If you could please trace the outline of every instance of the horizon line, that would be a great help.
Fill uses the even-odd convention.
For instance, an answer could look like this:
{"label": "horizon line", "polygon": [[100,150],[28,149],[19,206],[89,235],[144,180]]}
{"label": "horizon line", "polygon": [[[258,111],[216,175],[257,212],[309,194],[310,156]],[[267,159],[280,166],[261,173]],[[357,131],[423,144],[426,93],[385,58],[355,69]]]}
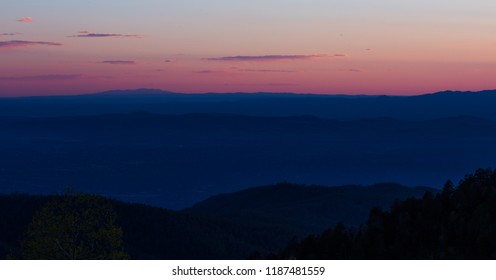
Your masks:
{"label": "horizon line", "polygon": [[249,95],[258,95],[262,94],[283,95],[321,96],[334,97],[411,97],[422,96],[446,93],[464,93],[468,94],[473,93],[496,92],[496,89],[470,90],[454,90],[450,89],[434,92],[430,92],[415,94],[392,94],[360,93],[356,94],[338,93],[313,93],[309,92],[303,93],[284,91],[256,91],[252,92],[244,91],[214,92],[213,91],[207,92],[182,92],[170,91],[165,89],[155,88],[134,88],[130,89],[116,89],[99,91],[95,92],[81,93],[44,94],[38,95],[12,96],[0,96],[0,99],[18,99],[29,98],[64,97],[77,97],[103,95],[112,96],[113,93],[124,92],[131,92],[130,94],[115,94],[114,96],[139,95],[145,95],[137,93],[133,94],[132,92],[145,91],[155,91],[156,93],[146,95],[167,95],[167,94],[190,95]]}

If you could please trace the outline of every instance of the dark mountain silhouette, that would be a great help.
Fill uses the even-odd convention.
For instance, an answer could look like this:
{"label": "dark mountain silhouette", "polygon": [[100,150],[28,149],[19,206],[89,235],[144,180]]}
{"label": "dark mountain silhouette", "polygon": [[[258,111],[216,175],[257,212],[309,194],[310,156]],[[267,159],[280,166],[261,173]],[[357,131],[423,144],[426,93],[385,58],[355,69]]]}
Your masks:
{"label": "dark mountain silhouette", "polygon": [[[404,199],[412,197],[421,197],[428,191],[437,192],[433,189],[424,187],[411,188],[392,183],[367,186],[358,186],[354,185],[335,187],[309,186],[282,183],[275,185],[249,189],[233,193],[214,196],[183,211],[186,213],[213,219],[225,220],[238,225],[251,228],[251,231],[265,232],[268,237],[277,233],[279,240],[285,240],[297,236],[302,236],[312,233],[316,234],[337,223],[342,222],[349,226],[359,226],[364,222],[371,208],[375,206],[386,208],[396,199]],[[273,241],[273,245],[278,245],[278,241]]]}
{"label": "dark mountain silhouette", "polygon": [[78,97],[90,97],[101,96],[99,97],[106,96],[148,96],[153,95],[151,96],[160,95],[180,95],[180,93],[178,93],[156,89],[152,89],[142,88],[143,89],[123,90],[116,90],[106,91],[98,93],[82,95],[78,95]]}
{"label": "dark mountain silhouette", "polygon": [[137,111],[145,111],[162,114],[216,113],[249,115],[254,116],[274,116],[278,117],[304,115],[313,115],[324,118],[332,118],[342,120],[354,120],[364,118],[375,118],[388,117],[406,120],[425,120],[435,118],[462,116],[466,115],[496,120],[496,113],[493,109],[496,103],[496,90],[490,90],[478,92],[461,92],[449,91],[425,95],[405,97],[398,96],[328,95],[277,93],[232,93],[218,94],[214,93],[194,94],[183,94],[151,89],[111,91],[102,93],[71,96],[36,97],[14,98],[0,98],[0,116],[51,116],[88,115],[112,113],[127,113]]}
{"label": "dark mountain silhouette", "polygon": [[287,224],[294,228],[299,228],[305,231],[317,232],[325,229],[326,224],[333,225],[341,221],[349,226],[357,226],[363,223],[370,209],[375,206],[386,208],[396,199],[403,199],[411,197],[421,197],[428,191],[436,193],[435,189],[424,187],[407,187],[393,183],[378,184],[370,186],[361,186],[353,185],[333,187],[297,185],[286,183],[280,183],[275,185],[249,189],[229,194],[223,194],[209,198],[185,210],[183,212],[208,217],[225,219],[235,223],[240,221],[244,224],[265,225]]}

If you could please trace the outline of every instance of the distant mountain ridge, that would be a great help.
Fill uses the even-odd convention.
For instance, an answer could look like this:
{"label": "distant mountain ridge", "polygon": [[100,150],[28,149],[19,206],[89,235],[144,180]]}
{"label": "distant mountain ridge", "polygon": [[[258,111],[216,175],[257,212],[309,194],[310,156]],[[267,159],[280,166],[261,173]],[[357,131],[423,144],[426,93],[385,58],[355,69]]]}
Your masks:
{"label": "distant mountain ridge", "polygon": [[[181,94],[174,92],[157,89],[146,88],[142,88],[140,89],[119,90],[113,90],[95,93],[85,95],[92,95],[94,96],[97,95],[112,95],[116,96],[121,95],[149,95],[170,94]],[[83,95],[79,95],[77,96],[81,96]]]}
{"label": "distant mountain ridge", "polygon": [[386,117],[407,120],[424,120],[436,118],[463,116],[471,116],[496,120],[496,90],[489,90],[477,92],[468,92],[446,91],[437,93],[414,96],[323,95],[311,94],[273,93],[262,92],[258,93],[219,93],[185,94],[153,89],[139,89],[135,90],[121,90],[73,96],[48,96],[13,98],[0,98],[0,116],[16,116],[45,117],[85,115],[116,113],[128,113],[138,111],[144,111],[161,114],[215,113],[275,117],[311,115],[323,118],[331,118],[341,120],[349,120],[367,118],[379,118]]}
{"label": "distant mountain ridge", "polygon": [[[496,94],[496,89],[492,89],[477,91],[464,91],[448,90],[437,92],[412,95],[399,95],[377,94],[323,94],[305,93],[283,92],[215,92],[189,93],[184,93],[159,89],[149,88],[140,88],[136,89],[116,90],[110,90],[101,92],[72,95],[72,97],[114,95],[129,96],[133,95],[137,96],[142,95],[181,95],[193,97],[200,95],[232,96],[257,97],[286,97],[290,96],[295,98],[308,97],[335,98],[382,98],[386,97],[393,98],[406,98],[421,97],[444,96],[456,97],[457,96],[479,95]],[[39,97],[63,97],[61,96],[36,96]]]}

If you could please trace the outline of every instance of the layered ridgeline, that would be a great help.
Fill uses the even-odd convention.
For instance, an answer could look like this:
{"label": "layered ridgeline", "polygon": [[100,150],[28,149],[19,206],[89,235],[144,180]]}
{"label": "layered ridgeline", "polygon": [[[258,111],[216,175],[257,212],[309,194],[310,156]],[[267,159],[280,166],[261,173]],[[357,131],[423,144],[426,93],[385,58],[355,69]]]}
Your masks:
{"label": "layered ridgeline", "polygon": [[22,192],[36,194],[58,193],[69,186],[83,192],[100,194],[118,199],[180,210],[213,195],[284,181],[303,184],[335,185],[356,184],[369,185],[379,182],[400,182],[407,185],[441,186],[447,178],[458,181],[467,170],[492,166],[496,153],[493,145],[496,141],[496,91],[472,92],[446,92],[412,97],[285,94],[281,93],[181,94],[156,90],[132,90],[73,96],[13,98],[0,98],[0,193]]}
{"label": "layered ridgeline", "polygon": [[[327,187],[278,184],[217,196],[202,202],[187,210],[175,211],[138,204],[132,204],[101,198],[96,202],[100,205],[108,203],[115,212],[115,223],[122,231],[122,250],[129,258],[136,259],[245,259],[256,254],[262,256],[279,251],[294,237],[302,238],[308,234],[317,234],[327,228],[332,227],[338,222],[357,227],[365,221],[370,208],[378,206],[388,209],[392,201],[423,196],[429,188],[410,188],[394,184],[381,184],[368,187],[359,186]],[[21,246],[28,238],[28,225],[34,220],[33,216],[49,202],[61,204],[63,196],[47,196],[10,195],[0,197],[0,258],[21,258],[26,257],[36,258],[41,245],[29,256]],[[42,220],[42,224],[53,224],[56,219],[52,217],[47,220]],[[53,229],[42,235],[54,234]],[[71,209],[62,212],[73,212],[80,209]],[[66,228],[59,224],[56,228]]]}
{"label": "layered ridgeline", "polygon": [[496,113],[493,108],[496,103],[496,90],[489,90],[477,92],[468,92],[450,91],[414,96],[401,96],[333,95],[300,94],[282,93],[222,93],[183,94],[153,89],[139,89],[135,90],[120,90],[91,94],[68,96],[5,98],[0,98],[0,116],[53,116],[86,115],[117,113],[127,113],[137,111],[144,111],[160,114],[214,113],[280,117],[288,116],[311,115],[324,118],[331,118],[341,120],[351,120],[365,118],[376,118],[387,117],[408,120],[422,120],[458,116],[471,116],[496,120]]}
{"label": "layered ridgeline", "polygon": [[398,182],[411,186],[442,186],[446,179],[459,180],[467,170],[492,166],[496,157],[496,121],[471,117],[456,117],[419,121],[411,121],[386,118],[341,121],[310,116],[282,117],[264,117],[210,114],[164,115],[145,113],[43,118],[0,118],[0,181],[2,193],[19,192],[37,194],[59,193],[68,186],[83,192],[99,194],[122,200],[137,202],[173,209],[183,209],[214,195],[284,181],[302,184],[337,185],[356,184],[369,185],[379,182]]}
{"label": "layered ridgeline", "polygon": [[[7,195],[15,192],[50,195],[70,187],[84,193],[95,194],[122,201],[144,203],[152,206],[136,205],[110,200],[123,233],[123,247],[131,258],[185,259],[218,258],[244,258],[257,251],[261,256],[279,250],[295,235],[316,234],[340,221],[345,224],[327,232],[355,236],[370,207],[380,205],[387,209],[394,198],[419,197],[426,189],[409,189],[393,184],[383,184],[368,188],[352,186],[332,189],[285,184],[242,191],[250,187],[285,182],[331,186],[352,184],[369,185],[379,182],[400,182],[406,185],[441,187],[448,178],[456,182],[469,170],[494,165],[496,136],[495,91],[473,93],[449,92],[413,97],[361,96],[328,96],[281,94],[221,94],[187,95],[145,90],[101,93],[96,95],[0,99],[0,193],[4,194],[1,205],[0,246],[5,257],[18,257],[23,255],[19,245],[34,213],[52,197]],[[378,221],[379,250],[383,233],[394,234],[390,227],[380,228],[391,216],[375,210],[371,224]],[[294,243],[278,257],[309,257],[299,254],[306,252],[308,243]],[[462,231],[466,229],[464,222],[473,214],[455,213]],[[418,228],[416,212],[407,212],[415,221],[399,218],[393,221],[409,221]],[[468,241],[473,237],[487,238],[455,231]],[[425,200],[410,200],[411,204],[421,207]],[[480,197],[480,193],[467,192],[470,200]],[[425,205],[440,206],[431,202],[426,195]],[[397,239],[398,244],[408,239]]]}

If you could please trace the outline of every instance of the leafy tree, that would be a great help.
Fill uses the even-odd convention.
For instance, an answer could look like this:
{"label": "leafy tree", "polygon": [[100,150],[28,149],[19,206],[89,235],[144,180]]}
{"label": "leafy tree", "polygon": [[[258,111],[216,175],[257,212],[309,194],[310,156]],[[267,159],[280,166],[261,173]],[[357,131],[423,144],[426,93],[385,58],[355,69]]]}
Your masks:
{"label": "leafy tree", "polygon": [[124,259],[128,256],[122,249],[122,229],[115,224],[116,216],[109,201],[99,196],[83,194],[67,194],[62,196],[57,196],[47,203],[39,212],[35,214],[28,228],[25,239],[22,244],[24,257],[28,259]]}

